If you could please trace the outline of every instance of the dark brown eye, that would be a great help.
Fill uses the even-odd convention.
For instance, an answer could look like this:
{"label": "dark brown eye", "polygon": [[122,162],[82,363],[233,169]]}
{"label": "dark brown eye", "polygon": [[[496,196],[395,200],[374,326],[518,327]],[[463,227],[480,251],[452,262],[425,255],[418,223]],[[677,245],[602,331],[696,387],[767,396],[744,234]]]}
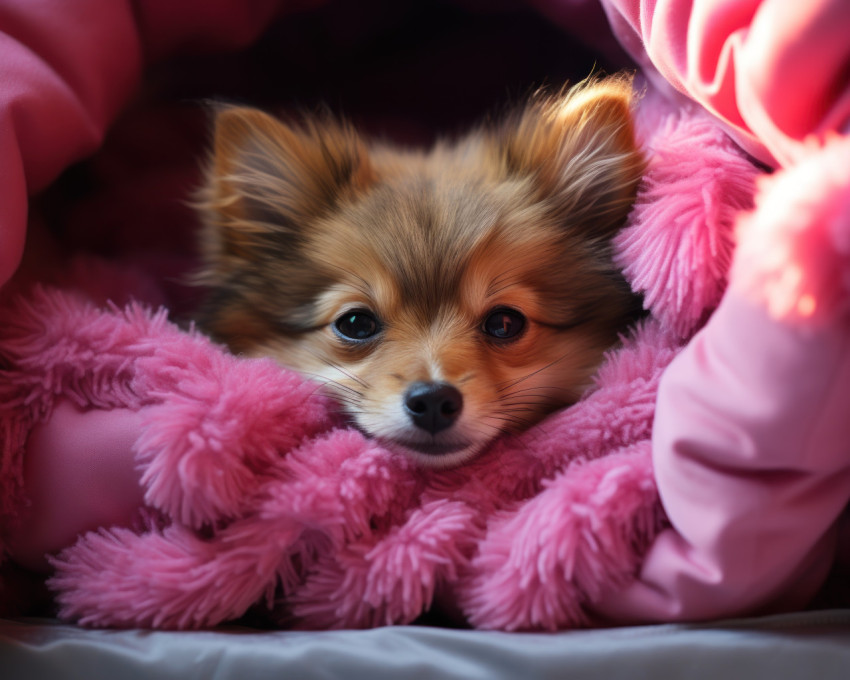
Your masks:
{"label": "dark brown eye", "polygon": [[380,324],[376,317],[368,311],[362,310],[353,310],[345,313],[334,321],[333,327],[337,334],[347,340],[356,341],[364,341],[369,339],[376,335],[381,329]]}
{"label": "dark brown eye", "polygon": [[524,316],[519,312],[512,309],[504,308],[492,311],[486,318],[482,326],[482,330],[488,335],[497,340],[509,340],[515,338],[523,331],[526,321]]}

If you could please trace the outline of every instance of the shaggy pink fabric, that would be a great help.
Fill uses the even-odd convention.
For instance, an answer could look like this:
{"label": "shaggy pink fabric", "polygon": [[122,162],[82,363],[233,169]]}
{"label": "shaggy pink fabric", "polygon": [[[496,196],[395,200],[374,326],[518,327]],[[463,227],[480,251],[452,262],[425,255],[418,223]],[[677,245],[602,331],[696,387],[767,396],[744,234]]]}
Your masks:
{"label": "shaggy pink fabric", "polygon": [[[551,630],[588,623],[587,604],[601,593],[633,578],[644,551],[663,523],[653,476],[649,443],[658,379],[683,342],[716,303],[727,273],[732,215],[749,197],[755,171],[705,118],[680,114],[644,118],[661,123],[642,130],[652,155],[638,203],[619,245],[619,257],[636,287],[645,290],[652,315],[610,355],[597,374],[597,386],[582,401],[522,435],[501,439],[475,462],[453,471],[421,470],[348,427],[313,384],[266,361],[235,358],[197,334],[171,326],[163,312],[151,313],[136,305],[101,310],[73,295],[38,289],[9,312],[18,322],[1,332],[0,355],[10,370],[0,413],[3,441],[4,516],[12,517],[21,500],[23,447],[30,427],[47,420],[60,397],[86,408],[128,408],[140,412],[143,425],[133,446],[149,516],[156,518],[140,530],[107,525],[84,535],[52,561],[57,571],[51,580],[64,618],[95,626],[202,627],[237,618],[257,603],[272,608],[281,625],[305,628],[362,627],[411,622],[437,602],[479,628]],[[699,156],[700,164],[680,161]]]}
{"label": "shaggy pink fabric", "polygon": [[628,225],[616,238],[617,260],[634,289],[644,294],[645,304],[662,323],[683,339],[689,338],[706,320],[708,312],[716,307],[725,289],[735,241],[732,227],[736,214],[752,207],[753,186],[758,170],[707,115],[673,110],[661,118],[644,144],[647,150],[649,167]]}
{"label": "shaggy pink fabric", "polygon": [[[582,603],[602,582],[627,580],[660,520],[647,445],[657,379],[677,347],[654,323],[641,328],[600,372],[598,389],[578,406],[551,419],[540,429],[498,443],[492,451],[468,467],[446,472],[422,471],[345,427],[335,427],[329,405],[310,384],[266,361],[234,359],[198,336],[160,327],[154,344],[149,333],[163,318],[135,311],[102,314],[97,331],[107,337],[138,337],[125,367],[107,367],[81,389],[96,400],[98,392],[146,395],[146,427],[136,445],[149,505],[171,520],[169,526],[140,534],[120,527],[87,534],[54,561],[58,573],[52,580],[65,616],[89,625],[177,627],[207,626],[242,615],[254,603],[268,601],[280,589],[279,615],[286,625],[315,628],[357,627],[410,622],[429,608],[435,595],[457,601],[472,624],[487,628],[556,628],[583,623]],[[55,325],[57,310],[73,320],[95,311],[56,292],[38,294],[29,301],[30,333],[16,337],[20,346]],[[79,350],[54,357],[49,346],[36,358],[59,374],[93,375],[100,358],[89,350],[91,336],[65,327],[65,341]]]}

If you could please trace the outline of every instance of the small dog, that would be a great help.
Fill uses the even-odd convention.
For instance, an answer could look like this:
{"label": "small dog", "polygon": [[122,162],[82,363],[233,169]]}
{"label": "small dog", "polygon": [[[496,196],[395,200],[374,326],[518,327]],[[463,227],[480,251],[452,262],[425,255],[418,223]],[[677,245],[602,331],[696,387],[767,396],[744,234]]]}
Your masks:
{"label": "small dog", "polygon": [[365,141],[349,125],[329,117],[307,117],[289,125],[253,108],[219,108],[215,119],[213,149],[200,202],[204,223],[200,280],[210,291],[198,321],[202,329],[240,354],[268,356],[325,384],[363,432],[431,466],[454,466],[472,457],[501,433],[520,431],[581,397],[605,351],[618,341],[618,335],[641,314],[641,303],[613,265],[610,242],[631,207],[645,165],[635,143],[631,119],[631,83],[627,77],[590,80],[557,95],[537,95],[499,124],[484,125],[454,143],[441,142],[425,153]]}

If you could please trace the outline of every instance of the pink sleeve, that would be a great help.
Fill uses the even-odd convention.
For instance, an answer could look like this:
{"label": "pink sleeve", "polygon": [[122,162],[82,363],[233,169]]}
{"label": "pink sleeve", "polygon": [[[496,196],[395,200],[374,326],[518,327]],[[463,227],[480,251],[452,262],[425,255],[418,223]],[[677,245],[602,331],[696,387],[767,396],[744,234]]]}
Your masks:
{"label": "pink sleeve", "polygon": [[729,288],[711,319],[667,369],[659,388],[652,445],[655,472],[661,499],[672,526],[652,544],[635,583],[621,592],[607,594],[597,605],[600,614],[615,621],[692,620],[800,608],[815,594],[835,560],[841,515],[850,500],[850,257],[850,137],[832,139],[823,149],[812,149],[800,163],[760,181],[755,211],[738,219],[739,240]]}
{"label": "pink sleeve", "polygon": [[662,501],[673,525],[653,543],[636,583],[624,592],[612,593],[597,606],[600,613],[619,622],[690,620],[803,607],[822,583],[833,561],[836,537],[835,522],[850,497],[850,467],[847,446],[850,436],[845,406],[850,402],[850,323],[845,319],[827,331],[816,333],[771,319],[763,307],[735,290],[729,291],[706,329],[694,339],[665,373],[659,395],[653,439],[654,464]]}
{"label": "pink sleeve", "polygon": [[758,158],[772,165],[789,165],[801,154],[801,142],[810,135],[821,140],[832,131],[850,132],[850,74],[846,67],[850,54],[850,4],[844,0],[809,0],[794,3],[784,0],[603,0],[613,29],[624,46],[662,89],[670,84],[721,118],[739,143]]}

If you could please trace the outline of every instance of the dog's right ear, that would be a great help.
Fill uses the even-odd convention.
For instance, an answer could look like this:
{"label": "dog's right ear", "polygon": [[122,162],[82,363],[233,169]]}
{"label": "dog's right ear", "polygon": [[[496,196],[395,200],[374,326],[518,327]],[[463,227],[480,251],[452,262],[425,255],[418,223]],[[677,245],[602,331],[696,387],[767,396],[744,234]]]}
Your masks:
{"label": "dog's right ear", "polygon": [[351,126],[330,117],[306,118],[298,124],[287,124],[258,109],[228,106],[219,108],[215,113],[213,144],[205,185],[198,197],[198,204],[207,226],[207,256],[239,256],[246,248],[267,246],[270,239],[281,245],[286,242],[309,222],[329,212],[343,198],[366,187],[373,179],[366,146]]}
{"label": "dog's right ear", "polygon": [[500,138],[501,164],[507,176],[530,178],[539,198],[558,210],[564,223],[598,236],[611,237],[621,226],[632,205],[645,165],[635,139],[632,118],[632,81],[629,76],[621,75],[602,79],[591,78],[557,95],[538,94],[505,125]]}

